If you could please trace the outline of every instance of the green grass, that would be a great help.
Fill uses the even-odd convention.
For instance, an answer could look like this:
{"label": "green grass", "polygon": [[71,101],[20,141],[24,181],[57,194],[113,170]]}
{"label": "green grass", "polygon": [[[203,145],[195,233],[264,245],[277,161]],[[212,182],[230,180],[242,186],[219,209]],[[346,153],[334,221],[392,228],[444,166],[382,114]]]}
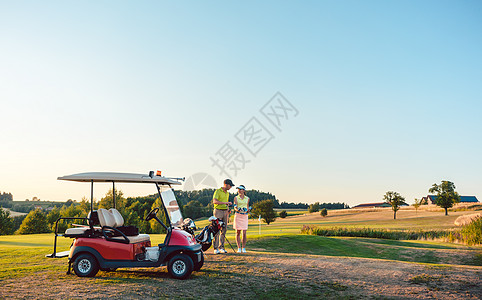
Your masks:
{"label": "green grass", "polygon": [[[263,223],[259,224],[257,219],[249,221],[248,238],[248,250],[283,253],[369,258],[420,263],[453,265],[454,264],[482,266],[482,246],[469,247],[455,244],[423,241],[385,240],[366,238],[328,237],[300,235],[300,231],[303,225],[308,224],[324,228],[328,228],[337,225],[349,228],[381,228],[395,230],[454,230],[453,221],[464,212],[451,212],[449,216],[444,216],[442,211],[399,211],[397,215],[398,219],[394,221],[391,210],[370,211],[364,212],[346,210],[330,211],[328,217],[324,218],[317,213],[305,215],[306,211],[297,211],[301,214],[283,219],[279,218],[269,225]],[[53,252],[54,234],[30,235],[0,236],[0,278],[7,278],[30,275],[38,271],[59,272],[65,272],[67,265],[67,259],[49,259],[44,256]],[[59,237],[57,252],[68,250],[72,240],[68,238]],[[164,241],[164,235],[151,234],[151,245],[156,245]],[[235,248],[235,232],[229,223],[227,237]],[[196,221],[197,226],[201,228],[208,224],[207,219]]]}
{"label": "green grass", "polygon": [[[306,235],[292,235],[286,236],[258,238],[249,242],[249,247],[256,250],[277,253],[287,253],[352,257],[380,259],[421,263],[436,264],[457,264],[480,265],[480,260],[479,255],[480,251],[479,247],[470,247],[446,243],[427,242],[417,241],[397,241],[362,238],[330,237],[326,237]],[[464,254],[463,256],[458,256],[457,253]],[[447,253],[453,254],[448,257]]]}
{"label": "green grass", "polygon": [[[65,272],[67,269],[67,258],[56,259],[46,258],[45,255],[53,253],[54,234],[34,234],[32,235],[20,235],[0,236],[0,279],[7,278],[30,275],[35,272],[46,271]],[[72,240],[71,238],[58,237],[57,252],[69,250]],[[155,245],[164,241],[164,235],[151,235],[151,243]]]}

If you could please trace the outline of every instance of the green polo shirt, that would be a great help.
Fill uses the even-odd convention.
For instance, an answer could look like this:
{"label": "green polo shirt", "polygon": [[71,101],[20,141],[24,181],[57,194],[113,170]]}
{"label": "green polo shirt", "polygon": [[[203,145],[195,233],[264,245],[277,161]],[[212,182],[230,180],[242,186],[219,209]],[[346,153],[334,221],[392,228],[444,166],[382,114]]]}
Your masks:
{"label": "green polo shirt", "polygon": [[[221,187],[214,192],[213,199],[216,199],[221,202],[228,202],[229,200],[229,192],[224,192]],[[228,209],[228,206],[224,204],[213,204],[215,209],[219,209],[224,210]]]}

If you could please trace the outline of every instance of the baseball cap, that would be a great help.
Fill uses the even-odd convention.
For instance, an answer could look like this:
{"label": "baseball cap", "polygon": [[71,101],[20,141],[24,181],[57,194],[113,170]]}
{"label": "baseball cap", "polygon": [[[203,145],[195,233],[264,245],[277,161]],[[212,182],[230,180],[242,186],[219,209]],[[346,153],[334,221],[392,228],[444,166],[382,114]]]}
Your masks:
{"label": "baseball cap", "polygon": [[232,183],[231,179],[226,179],[225,181],[224,179],[224,184],[229,184],[231,186],[235,186],[233,182]]}

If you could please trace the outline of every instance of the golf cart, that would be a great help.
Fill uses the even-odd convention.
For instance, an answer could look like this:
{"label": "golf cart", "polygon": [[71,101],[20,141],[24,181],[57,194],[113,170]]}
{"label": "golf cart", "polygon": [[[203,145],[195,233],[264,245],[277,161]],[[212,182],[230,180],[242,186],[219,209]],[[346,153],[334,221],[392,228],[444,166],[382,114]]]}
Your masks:
{"label": "golf cart", "polygon": [[[201,245],[197,243],[192,235],[179,228],[183,223],[183,218],[177,202],[171,185],[180,185],[181,178],[169,178],[160,176],[160,171],[155,176],[152,170],[149,175],[141,174],[95,172],[77,174],[60,177],[57,180],[64,180],[91,183],[91,201],[90,212],[86,218],[79,218],[61,217],[56,221],[55,229],[54,252],[46,257],[54,258],[69,257],[68,275],[72,266],[76,276],[85,277],[94,277],[99,270],[112,271],[118,268],[141,268],[167,266],[169,274],[173,277],[179,279],[185,279],[194,271],[200,270],[204,262]],[[167,231],[164,243],[151,247],[150,235],[146,234],[139,234],[137,228],[132,226],[124,226],[124,219],[116,208],[115,187],[115,182],[128,183],[150,183],[156,186],[167,221],[166,225],[157,217],[160,207],[154,209],[146,216],[145,221],[154,219],[162,225]],[[94,182],[113,182],[113,208],[93,210],[93,190]],[[76,227],[67,229],[63,235],[58,233],[58,223],[62,220],[83,220],[85,225],[71,224]],[[62,236],[74,239],[69,251],[56,252],[58,236]],[[160,191],[163,186],[165,191]]]}

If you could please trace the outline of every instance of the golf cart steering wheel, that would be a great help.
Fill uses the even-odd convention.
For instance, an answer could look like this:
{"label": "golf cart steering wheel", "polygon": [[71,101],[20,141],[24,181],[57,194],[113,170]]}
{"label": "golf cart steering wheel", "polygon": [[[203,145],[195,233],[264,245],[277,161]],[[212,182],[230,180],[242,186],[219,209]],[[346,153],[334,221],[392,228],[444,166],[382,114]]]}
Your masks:
{"label": "golf cart steering wheel", "polygon": [[157,214],[160,208],[158,207],[150,211],[148,215],[146,216],[145,221],[149,221],[154,218]]}

